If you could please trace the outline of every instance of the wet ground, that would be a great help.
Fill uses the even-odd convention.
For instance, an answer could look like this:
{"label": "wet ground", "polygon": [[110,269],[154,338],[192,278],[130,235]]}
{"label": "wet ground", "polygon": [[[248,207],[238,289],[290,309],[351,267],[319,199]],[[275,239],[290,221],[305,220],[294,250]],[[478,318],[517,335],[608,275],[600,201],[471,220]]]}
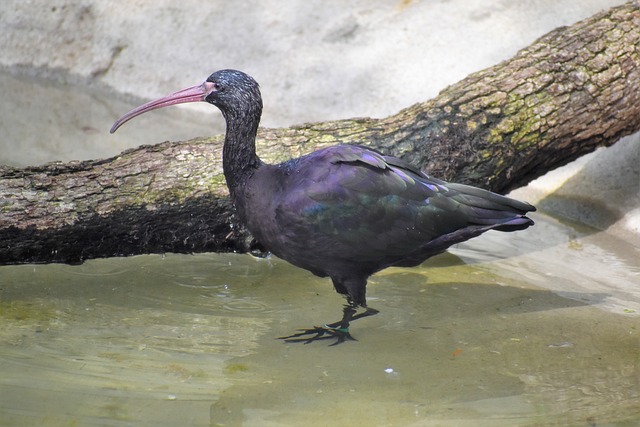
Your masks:
{"label": "wet ground", "polygon": [[[218,254],[147,256],[94,260],[77,266],[53,265],[0,266],[0,426],[99,426],[301,426],[631,426],[640,424],[640,249],[609,234],[537,212],[535,228],[515,233],[491,232],[412,269],[391,268],[370,278],[369,305],[380,310],[378,315],[354,322],[351,329],[358,341],[329,348],[328,343],[288,344],[276,338],[303,328],[338,320],[343,301],[326,281],[275,258],[257,259],[248,255]],[[60,159],[104,157],[91,151],[97,140],[86,140],[81,134],[102,139],[115,116],[130,106],[103,103],[76,119],[32,104],[33,118],[67,126],[86,152],[60,146]],[[17,164],[49,158],[36,150],[6,146],[3,162]],[[42,90],[32,82],[20,79],[21,98],[30,101],[29,88]],[[108,156],[122,148],[117,141],[102,147]],[[50,98],[66,89],[53,85]],[[154,141],[182,138],[176,133]],[[87,98],[86,107],[97,95],[82,93]],[[58,140],[52,135],[38,147]],[[14,122],[5,122],[2,126],[17,128]]]}

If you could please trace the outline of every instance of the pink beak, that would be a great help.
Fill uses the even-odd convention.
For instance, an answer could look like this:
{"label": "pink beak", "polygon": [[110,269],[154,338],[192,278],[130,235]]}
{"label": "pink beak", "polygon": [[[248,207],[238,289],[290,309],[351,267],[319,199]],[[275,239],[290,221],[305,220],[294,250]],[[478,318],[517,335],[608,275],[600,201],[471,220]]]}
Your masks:
{"label": "pink beak", "polygon": [[132,110],[121,117],[115,122],[109,132],[114,133],[118,128],[131,119],[148,111],[172,105],[185,103],[205,101],[208,95],[215,90],[214,83],[208,82],[202,84],[184,89],[167,96],[161,98],[144,104]]}

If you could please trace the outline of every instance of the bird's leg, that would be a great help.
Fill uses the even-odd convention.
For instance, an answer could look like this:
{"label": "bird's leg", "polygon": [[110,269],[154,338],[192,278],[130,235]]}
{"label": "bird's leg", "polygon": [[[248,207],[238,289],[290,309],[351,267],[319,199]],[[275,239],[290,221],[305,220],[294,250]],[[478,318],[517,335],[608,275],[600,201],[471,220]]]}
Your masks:
{"label": "bird's leg", "polygon": [[354,303],[351,299],[347,297],[347,303],[344,307],[343,312],[343,317],[340,321],[333,323],[324,325],[325,327],[338,330],[341,330],[348,333],[350,322],[361,318],[371,316],[376,314],[380,311],[363,305],[361,306],[366,310],[356,315],[358,309],[361,305]]}
{"label": "bird's leg", "polygon": [[[366,305],[357,304],[351,298],[347,297],[347,304],[344,306],[342,319],[337,322],[326,324],[322,327],[315,327],[308,329],[301,330],[301,332],[280,338],[286,342],[293,343],[302,342],[306,344],[319,340],[335,339],[336,341],[330,346],[338,345],[348,340],[357,341],[349,332],[350,322],[365,317],[377,314],[378,310],[366,307]],[[356,314],[359,306],[366,308],[362,313]]]}

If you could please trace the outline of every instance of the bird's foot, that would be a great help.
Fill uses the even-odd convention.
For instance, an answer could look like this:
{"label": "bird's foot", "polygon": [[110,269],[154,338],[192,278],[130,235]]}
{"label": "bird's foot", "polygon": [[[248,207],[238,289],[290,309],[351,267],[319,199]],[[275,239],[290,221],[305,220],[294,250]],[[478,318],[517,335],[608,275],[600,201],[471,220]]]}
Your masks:
{"label": "bird's foot", "polygon": [[308,344],[315,341],[336,339],[334,343],[330,344],[330,346],[341,344],[348,340],[357,341],[350,333],[348,327],[339,327],[339,325],[329,324],[322,327],[315,327],[308,329],[302,329],[301,332],[279,338],[288,343],[301,343]]}
{"label": "bird's foot", "polygon": [[322,327],[315,327],[308,329],[303,329],[299,332],[291,335],[279,338],[288,343],[301,343],[308,344],[315,341],[336,339],[334,343],[330,344],[330,346],[341,344],[348,340],[353,341],[358,341],[349,333],[349,326],[351,322],[360,318],[374,315],[378,313],[378,310],[367,307],[363,313],[356,314],[357,308],[354,304],[349,304],[344,307],[343,314],[343,318],[339,321],[334,323],[326,324]]}

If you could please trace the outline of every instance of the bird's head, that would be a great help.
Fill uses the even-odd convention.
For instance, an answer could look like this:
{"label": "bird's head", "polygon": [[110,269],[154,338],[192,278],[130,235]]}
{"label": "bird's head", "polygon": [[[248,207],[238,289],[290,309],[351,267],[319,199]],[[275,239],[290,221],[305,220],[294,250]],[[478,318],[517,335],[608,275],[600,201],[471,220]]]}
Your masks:
{"label": "bird's head", "polygon": [[207,102],[217,106],[228,121],[230,117],[238,117],[252,115],[259,117],[262,110],[262,101],[258,83],[250,76],[240,71],[227,69],[214,72],[201,84],[181,90],[172,94],[144,104],[128,112],[115,122],[110,131],[113,134],[119,127],[131,119],[148,111],[172,105],[193,102]]}

